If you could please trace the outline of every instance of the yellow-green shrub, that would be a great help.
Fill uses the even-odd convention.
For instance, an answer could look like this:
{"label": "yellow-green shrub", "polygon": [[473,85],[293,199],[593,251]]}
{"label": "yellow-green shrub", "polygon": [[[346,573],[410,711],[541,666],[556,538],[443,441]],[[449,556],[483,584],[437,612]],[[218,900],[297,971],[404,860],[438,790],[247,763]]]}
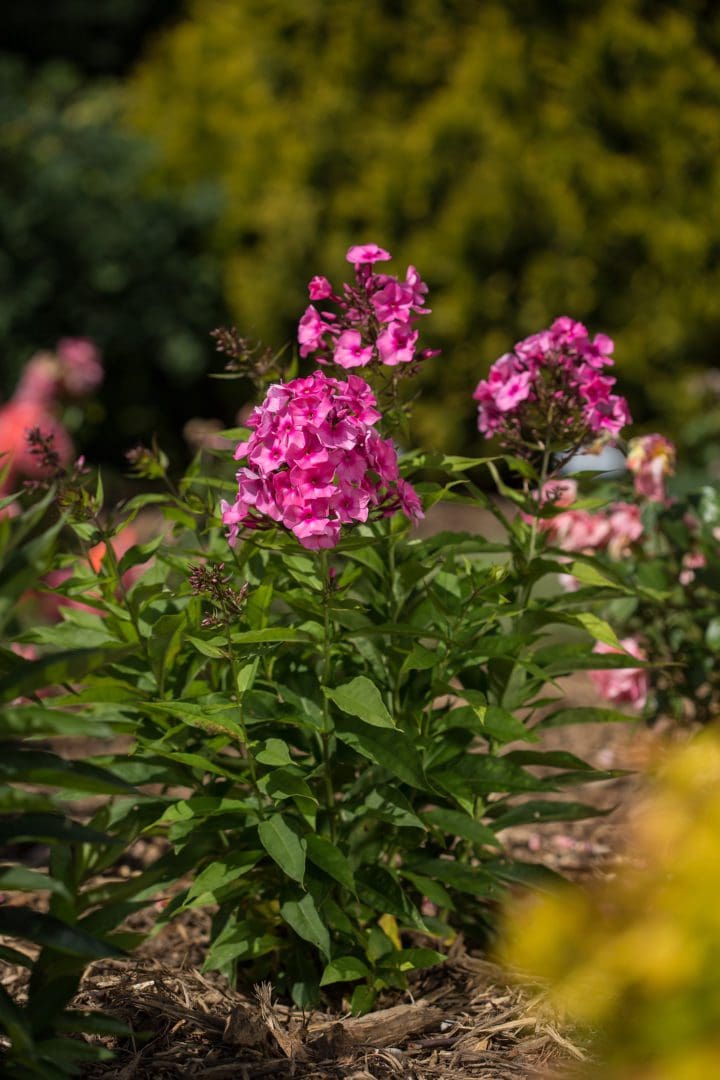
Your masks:
{"label": "yellow-green shrub", "polygon": [[200,180],[221,180],[227,200],[217,244],[224,257],[226,292],[243,332],[275,341],[289,336],[303,299],[302,285],[320,265],[335,275],[347,245],[372,239],[427,269],[434,297],[436,342],[452,351],[452,361],[427,370],[436,391],[419,410],[418,425],[426,442],[457,446],[459,428],[473,438],[471,390],[488,363],[517,339],[564,311],[618,336],[618,354],[634,382],[633,406],[639,417],[678,416],[678,369],[717,363],[720,226],[720,67],[717,56],[717,18],[688,3],[605,0],[589,6],[575,2],[414,0],[392,5],[382,0],[317,0],[300,5],[290,0],[190,0],[188,18],[158,40],[131,85],[131,121],[158,143],[162,154],[158,182],[175,190]]}
{"label": "yellow-green shrub", "polygon": [[509,918],[504,955],[517,967],[549,978],[553,1000],[577,1022],[595,1029],[600,1064],[593,1063],[589,1075],[637,1080],[706,1080],[720,1073],[720,860],[717,847],[720,834],[720,740],[715,730],[706,732],[662,767],[657,788],[643,807],[633,828],[633,867],[585,891],[572,886]]}

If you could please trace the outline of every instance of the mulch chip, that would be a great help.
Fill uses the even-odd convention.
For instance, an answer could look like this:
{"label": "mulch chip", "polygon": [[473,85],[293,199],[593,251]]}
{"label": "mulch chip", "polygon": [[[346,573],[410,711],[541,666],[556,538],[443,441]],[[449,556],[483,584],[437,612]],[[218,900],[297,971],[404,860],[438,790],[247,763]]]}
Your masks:
{"label": "mulch chip", "polygon": [[586,1055],[557,1024],[539,989],[511,983],[507,973],[494,965],[464,952],[459,946],[441,969],[418,975],[405,999],[361,1017],[317,1011],[305,1013],[274,1001],[270,984],[260,984],[250,996],[233,990],[218,975],[204,975],[197,968],[169,968],[156,958],[96,962],[88,971],[74,1007],[101,1011],[125,1021],[137,1035],[130,1037],[99,1040],[116,1052],[113,1063],[89,1067],[83,1075],[94,1080],[175,1080],[178,1076],[209,1080],[287,1080],[373,1080],[393,1077],[405,1080],[500,1080],[567,1075]]}

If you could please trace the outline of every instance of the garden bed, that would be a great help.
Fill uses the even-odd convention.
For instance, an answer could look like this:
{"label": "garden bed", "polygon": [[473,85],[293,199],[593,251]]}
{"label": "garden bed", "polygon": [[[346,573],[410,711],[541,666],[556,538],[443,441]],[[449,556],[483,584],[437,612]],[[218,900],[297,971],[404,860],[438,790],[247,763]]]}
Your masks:
{"label": "garden bed", "polygon": [[[270,985],[233,990],[219,974],[200,971],[211,928],[208,911],[189,911],[147,941],[131,959],[98,961],[87,970],[73,1007],[108,1014],[124,1021],[136,1035],[132,1038],[92,1037],[115,1052],[112,1063],[89,1066],[83,1075],[92,1080],[160,1080],[186,1075],[211,1080],[295,1077],[310,1080],[339,1077],[357,1080],[385,1077],[502,1080],[521,1077],[569,1075],[587,1057],[582,1045],[546,1004],[541,985],[513,979],[508,972],[455,942],[443,967],[414,974],[408,992],[385,992],[372,1014],[356,1019],[341,1010],[304,1013],[273,1000]],[[562,731],[563,745],[603,768],[630,769],[628,776],[579,788],[568,794],[607,811],[607,815],[576,822],[514,827],[503,834],[505,849],[516,858],[542,863],[570,879],[581,880],[614,873],[627,858],[622,848],[628,819],[642,783],[642,770],[658,749],[659,736],[634,725],[579,725]],[[159,855],[154,846],[140,844],[107,876],[117,878],[137,873]],[[13,996],[22,998],[26,972],[3,964],[0,981]],[[132,930],[150,931],[156,914],[152,907],[127,921]],[[578,704],[590,691],[580,677],[566,689]],[[561,735],[551,730],[543,734],[543,745],[551,748]],[[43,907],[40,897],[31,898],[32,907]]]}

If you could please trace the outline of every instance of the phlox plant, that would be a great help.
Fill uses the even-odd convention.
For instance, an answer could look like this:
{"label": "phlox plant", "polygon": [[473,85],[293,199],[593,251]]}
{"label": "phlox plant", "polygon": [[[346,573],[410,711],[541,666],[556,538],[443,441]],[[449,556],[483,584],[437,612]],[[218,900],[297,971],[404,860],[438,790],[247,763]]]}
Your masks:
{"label": "phlox plant", "polygon": [[[49,836],[53,854],[40,887],[50,890],[49,914],[0,925],[18,937],[41,945],[27,1005],[7,1004],[12,1061],[31,1071],[59,1030],[90,947],[98,954],[132,945],[124,920],[151,902],[159,908],[155,932],[193,908],[210,909],[212,928],[205,964],[235,980],[267,978],[302,1007],[347,998],[356,1014],[370,1009],[381,990],[405,987],[409,972],[442,961],[445,947],[460,932],[474,945],[488,941],[502,898],[521,885],[543,885],[550,873],[507,856],[502,831],[517,823],[576,819],[598,811],[557,795],[576,783],[607,777],[570,752],[537,748],[542,727],[621,717],[616,708],[567,708],[556,680],[580,669],[615,670],[639,665],[592,609],[605,581],[596,554],[578,553],[573,564],[550,541],[546,524],[561,511],[539,495],[566,456],[591,437],[614,435],[627,410],[599,369],[608,364],[612,343],[562,319],[524,354],[522,369],[503,359],[504,395],[493,398],[508,439],[500,456],[464,458],[407,450],[409,407],[406,378],[435,357],[418,346],[417,321],[427,316],[427,289],[412,267],[402,280],[377,270],[390,256],[374,244],[350,249],[355,282],[336,291],[325,278],[312,278],[309,297],[336,306],[323,315],[313,304],[300,321],[300,354],[321,366],[300,376],[293,360],[278,381],[279,358],[253,352],[233,331],[215,334],[219,347],[231,354],[227,374],[249,374],[265,389],[245,428],[225,432],[228,448],[203,450],[178,482],[158,447],[135,449],[130,463],[147,488],[117,507],[104,507],[101,484],[57,466],[46,483],[9,496],[0,523],[3,633],[2,736],[14,746],[0,757],[8,785],[2,796],[8,831],[19,839]],[[423,514],[445,500],[484,509],[502,525],[502,538],[417,529]],[[117,880],[106,873],[129,844],[151,836],[165,845],[164,854],[133,876]],[[82,732],[106,739],[102,752],[77,764],[36,740]],[[89,823],[72,814],[75,794],[92,789],[108,797]],[[572,593],[536,585],[569,570],[586,583]],[[501,488],[502,503],[484,493],[473,479],[485,468]],[[37,607],[50,598],[59,621],[38,624]],[[140,542],[142,516],[151,512],[154,536]],[[12,867],[0,888],[23,888]],[[620,651],[593,654],[595,641]],[[554,400],[550,422],[539,405]],[[46,460],[53,448],[38,435]]]}

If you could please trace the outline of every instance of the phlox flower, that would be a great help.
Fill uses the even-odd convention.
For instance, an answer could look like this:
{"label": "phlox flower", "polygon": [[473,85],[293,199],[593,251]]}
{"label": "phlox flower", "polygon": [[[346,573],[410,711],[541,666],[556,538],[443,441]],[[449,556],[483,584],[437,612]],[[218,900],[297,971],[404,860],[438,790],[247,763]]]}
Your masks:
{"label": "phlox flower", "polygon": [[486,438],[498,436],[503,444],[517,453],[553,449],[566,454],[596,437],[616,435],[631,419],[625,399],[611,392],[616,380],[602,370],[612,364],[613,341],[603,333],[591,338],[583,324],[564,316],[555,320],[551,327],[522,340],[492,365],[487,377],[479,382],[474,393],[478,406],[478,428]]}
{"label": "phlox flower", "polygon": [[382,439],[374,426],[380,418],[373,392],[364,380],[350,373],[345,383],[317,371],[313,375],[270,387],[263,403],[253,411],[246,422],[252,433],[248,441],[238,446],[234,457],[247,462],[237,472],[238,491],[234,503],[222,503],[222,516],[231,544],[235,544],[240,528],[258,529],[275,523],[291,532],[308,549],[332,548],[338,543],[343,527],[367,521],[372,516],[386,516],[400,510],[413,520],[423,517],[421,503],[412,487],[399,477],[397,456],[391,441]]}
{"label": "phlox flower", "polygon": [[328,279],[319,275],[315,275],[308,284],[308,291],[311,300],[319,300],[328,299],[333,296],[332,286]]}
{"label": "phlox flower", "polygon": [[392,274],[375,272],[374,264],[392,258],[388,252],[374,244],[352,246],[346,258],[355,267],[355,283],[342,286],[341,295],[336,295],[329,280],[319,275],[312,278],[308,287],[310,299],[314,301],[329,300],[336,306],[334,311],[321,311],[310,303],[300,320],[298,328],[300,355],[304,357],[314,354],[319,364],[334,363],[346,369],[376,365],[395,367],[402,365],[406,373],[414,373],[416,364],[437,355],[437,350],[417,350],[418,332],[414,325],[417,318],[431,312],[425,305],[428,289],[414,266],[408,266],[404,282]]}
{"label": "phlox flower", "polygon": [[379,261],[389,261],[392,257],[390,253],[373,243],[351,246],[347,253],[347,261],[356,265],[364,265],[373,264]]}
{"label": "phlox flower", "polygon": [[373,359],[373,350],[371,345],[364,348],[361,335],[358,331],[348,330],[340,334],[334,349],[333,358],[336,364],[347,369],[366,365]]}
{"label": "phlox flower", "polygon": [[[624,668],[596,670],[588,672],[595,687],[602,697],[614,705],[631,707],[637,710],[642,709],[646,704],[649,686],[648,674],[646,668]],[[620,641],[622,648],[633,657],[642,660],[646,660],[646,654],[635,637],[627,637]],[[597,641],[592,651],[599,654],[621,654],[622,650]]]}

